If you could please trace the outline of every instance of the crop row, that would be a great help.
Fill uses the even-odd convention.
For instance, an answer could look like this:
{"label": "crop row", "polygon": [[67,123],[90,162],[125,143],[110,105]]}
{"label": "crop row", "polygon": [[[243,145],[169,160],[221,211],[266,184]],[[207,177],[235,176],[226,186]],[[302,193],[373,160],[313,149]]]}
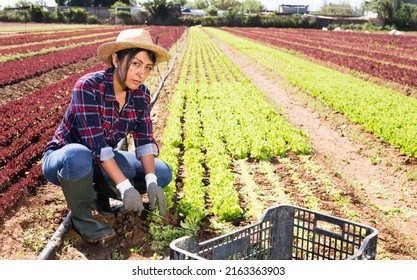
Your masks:
{"label": "crop row", "polygon": [[[283,203],[300,204],[311,209],[323,212],[323,200],[336,206],[333,211],[350,219],[359,221],[358,213],[353,210],[348,196],[310,159],[310,155],[292,155],[288,157],[281,153],[273,154],[276,160],[262,159],[250,153],[255,149],[247,148],[246,127],[248,127],[257,140],[265,139],[256,134],[268,126],[268,122],[276,124],[269,130],[285,135],[280,129],[286,126],[286,122],[272,118],[278,113],[272,113],[266,103],[264,93],[255,88],[225,56],[201,29],[191,28],[188,46],[185,54],[179,82],[170,101],[169,116],[162,140],[161,158],[168,162],[177,176],[166,189],[169,207],[177,203],[176,214],[183,219],[180,227],[167,226],[153,217],[150,227],[153,238],[152,244],[161,244],[183,235],[195,235],[204,228],[212,230],[230,229],[231,225],[228,221],[236,222],[236,216],[219,215],[214,207],[215,202],[222,201],[225,208],[224,197],[236,198],[228,192],[230,186],[238,190],[239,204],[228,202],[229,205],[240,205],[235,210],[229,209],[230,213],[240,213],[245,220],[258,220],[267,207]],[[295,150],[302,154],[302,147],[305,140],[300,133],[293,133],[301,138],[292,141]],[[277,145],[273,141],[275,134],[268,137],[270,147]],[[288,142],[283,150],[290,151]],[[232,176],[222,176],[229,171]],[[215,141],[214,149],[209,149]],[[240,47],[245,48],[241,40]],[[212,194],[212,187],[217,188]]]}
{"label": "crop row", "polygon": [[34,43],[58,39],[80,35],[82,35],[100,32],[108,32],[116,29],[114,27],[110,28],[105,28],[99,27],[101,28],[83,28],[73,29],[61,31],[44,31],[29,33],[28,32],[12,34],[7,36],[2,37],[0,44],[1,48],[9,46],[29,44]]}
{"label": "crop row", "polygon": [[[410,251],[403,254],[413,256],[414,244],[402,238],[407,234],[398,229],[398,220],[407,219],[416,213],[412,203],[413,198],[405,199],[400,196],[392,199],[398,199],[398,207],[385,207],[374,201],[376,194],[371,194],[366,181],[363,185],[354,183],[346,188],[342,182],[333,178],[334,174],[329,173],[315,162],[314,156],[302,156],[280,157],[272,161],[251,161],[239,160],[233,162],[234,170],[240,179],[239,187],[242,203],[245,207],[246,218],[253,217],[258,218],[260,214],[259,209],[265,209],[266,205],[274,205],[284,203],[298,204],[308,208],[346,218],[350,220],[372,224],[380,230],[382,238],[378,246],[382,257],[389,257],[391,248],[384,243],[384,235],[400,239],[404,247],[411,246]],[[337,107],[336,111],[352,117],[353,108],[356,115],[361,114],[365,117],[373,107],[374,102],[378,102],[376,109],[372,111],[372,117],[369,121],[381,128],[387,126],[387,132],[395,123],[399,124],[397,137],[401,138],[403,132],[406,136],[408,130],[412,131],[416,126],[415,116],[413,112],[417,112],[414,99],[361,80],[315,64],[258,42],[238,37],[214,28],[203,28],[214,41],[222,41],[222,45],[226,44],[240,54],[247,54],[243,56],[256,72],[258,67],[263,68],[275,80],[287,80],[297,87],[323,101],[326,107],[345,104],[344,110]],[[386,216],[390,211],[398,213],[396,218]],[[383,122],[374,116],[381,118],[387,113],[387,119]],[[400,127],[408,122],[408,128]],[[368,209],[362,213],[359,208]],[[379,92],[383,92],[383,96],[378,96]],[[407,137],[415,138],[409,133]],[[395,114],[399,115],[391,120]],[[222,94],[228,93],[227,89]],[[231,92],[236,96],[236,91]],[[415,142],[410,147],[416,146]],[[404,106],[403,110],[398,108]]]}
{"label": "crop row", "polygon": [[[356,78],[302,59],[272,47],[262,45],[253,41],[237,37],[220,30],[210,29],[210,32],[245,53],[250,57],[257,57],[258,62],[274,73],[280,75],[299,88],[322,101],[344,115],[354,123],[359,123],[367,130],[398,149],[406,155],[417,157],[417,100],[394,91]],[[256,55],[262,52],[262,56]]]}
{"label": "crop row", "polygon": [[[96,36],[102,34],[107,34],[117,32],[121,27],[112,27],[110,28],[106,28],[93,30],[89,29],[80,29],[70,30],[62,32],[48,32],[47,34],[27,33],[23,36],[14,34],[15,35],[4,36],[4,37],[0,45],[0,54],[6,54],[3,52],[19,48],[26,48],[36,46],[41,46],[48,43],[55,42],[65,41],[88,36]],[[41,47],[37,48],[41,50]]]}
{"label": "crop row", "polygon": [[[20,99],[9,102],[0,108],[0,149],[1,153],[0,160],[0,218],[3,217],[7,209],[13,207],[28,191],[41,185],[44,181],[39,162],[44,146],[51,138],[55,129],[59,122],[67,106],[69,96],[76,79],[87,72],[96,71],[105,67],[101,64],[98,64],[81,72],[67,78],[26,95]],[[174,36],[164,31],[171,30],[166,26],[164,30],[158,29],[165,32],[163,36],[159,36],[160,44],[168,48],[175,43]],[[173,29],[171,31],[175,34],[181,36],[183,29]],[[54,55],[58,56],[63,52],[58,52]],[[95,49],[91,55],[95,55]]]}
{"label": "crop row", "polygon": [[59,52],[36,56],[20,60],[11,61],[0,65],[0,86],[4,86],[10,84],[22,81],[33,77],[54,69],[58,68],[77,62],[77,61],[87,59],[94,56],[98,46],[101,42],[90,45],[74,47],[74,48],[63,50]]}
{"label": "crop row", "polygon": [[91,44],[91,42],[97,41],[108,40],[109,37],[112,38],[118,34],[118,31],[111,31],[113,32],[94,34],[86,35],[67,38],[63,38],[59,40],[54,40],[40,43],[36,44],[32,44],[29,46],[22,46],[10,47],[6,49],[0,51],[1,56],[0,63],[4,63],[10,61],[31,57],[36,55],[49,53],[58,51],[85,44]]}
{"label": "crop row", "polygon": [[[300,154],[308,154],[312,150],[305,134],[291,125],[266,100],[264,94],[251,83],[208,36],[197,29],[192,28],[190,32],[187,48],[185,52],[181,75],[170,104],[170,115],[162,139],[163,146],[160,157],[172,165],[174,174],[180,177],[183,187],[179,190],[180,196],[177,200],[174,192],[178,179],[170,185],[166,191],[170,207],[174,204],[171,200],[176,200],[178,204],[176,208],[177,216],[185,218],[181,224],[184,230],[199,230],[208,217],[219,223],[236,220],[248,209],[242,210],[241,197],[237,189],[238,182],[233,167],[240,160],[252,160],[267,161],[274,157],[285,156],[290,151]],[[160,232],[169,232],[166,228],[152,231],[158,237]],[[181,171],[178,167],[182,164]]]}
{"label": "crop row", "polygon": [[[13,136],[2,132],[1,136],[10,137],[14,140],[11,142],[6,138],[3,142],[1,149],[4,153],[1,158],[0,181],[0,219],[4,214],[7,208],[13,207],[29,190],[37,187],[44,182],[43,176],[40,167],[39,161],[45,145],[51,138],[55,129],[61,118],[68,102],[69,94],[78,75],[74,75],[56,83],[36,91],[18,100],[7,103],[4,107],[17,108],[26,113],[24,120],[17,122],[11,129],[17,133]],[[46,100],[51,99],[56,102],[46,109],[39,104],[39,100]],[[27,111],[21,105],[33,103],[39,105],[36,110],[30,109]],[[95,70],[100,69],[97,65],[80,74]],[[51,92],[54,92],[53,98],[51,98]]]}
{"label": "crop row", "polygon": [[409,50],[414,52],[416,51],[415,46],[417,42],[417,36],[394,36],[384,33],[370,33],[352,32],[346,36],[342,34],[325,34],[325,38],[345,38],[344,40],[349,42],[362,41],[369,46],[375,47],[380,46],[384,46],[388,48],[404,50],[404,51]]}
{"label": "crop row", "polygon": [[[416,51],[408,57],[397,57],[373,51],[376,48],[368,49],[359,49],[351,48],[355,45],[346,41],[344,47],[335,45],[331,42],[327,43],[325,39],[321,40],[310,38],[307,40],[303,40],[295,38],[278,33],[274,35],[274,31],[269,34],[261,33],[256,29],[224,28],[229,32],[240,36],[267,43],[277,47],[289,50],[294,50],[313,58],[318,59],[327,63],[328,62],[379,78],[387,81],[394,82],[405,87],[411,87],[417,90],[417,82],[415,78],[417,75],[417,61],[415,58]],[[340,33],[344,35],[349,33]]]}
{"label": "crop row", "polygon": [[[80,60],[86,59],[95,56],[98,45],[104,42],[113,40],[118,33],[114,33],[111,37],[106,36],[100,40],[88,41],[88,38],[83,39],[83,43],[76,44],[59,48],[55,48],[55,51],[51,53],[42,54],[42,52],[38,55],[19,60],[15,60],[0,64],[0,86],[3,86],[21,81],[43,73],[56,68],[62,67]],[[157,27],[150,29],[150,33],[159,44],[164,47],[170,47],[185,29],[182,27],[171,27],[171,32],[165,32],[170,28],[166,26]]]}
{"label": "crop row", "polygon": [[[23,35],[19,34],[15,35],[11,35],[2,37],[2,41],[0,43],[0,53],[4,55],[3,50],[7,51],[14,48],[19,47],[24,48],[51,42],[59,42],[63,40],[72,40],[72,38],[92,36],[117,32],[123,29],[130,28],[144,28],[149,30],[150,34],[154,37],[160,34],[164,34],[167,30],[167,26],[153,26],[150,28],[142,26],[126,26],[122,27],[116,26],[117,27],[94,29],[76,29],[68,30],[60,32],[56,31],[50,31],[38,33],[26,33]],[[173,31],[167,33],[171,34]],[[38,49],[42,49],[39,46]],[[177,29],[180,30],[181,28]]]}
{"label": "crop row", "polygon": [[[394,51],[398,50],[399,51],[414,53],[416,52],[415,46],[417,43],[417,36],[394,36],[383,33],[346,32],[330,32],[313,29],[282,29],[272,28],[267,32],[273,34],[274,38],[276,35],[285,37],[288,36],[313,41],[322,41],[331,42],[335,45],[347,45],[360,46],[366,49],[372,50],[379,49],[384,49]],[[258,30],[260,33],[261,29]]]}
{"label": "crop row", "polygon": [[[302,31],[298,33],[291,31],[274,29],[267,35],[272,38],[279,38],[283,41],[301,45],[307,45],[318,49],[322,49],[332,53],[341,53],[361,57],[379,62],[384,61],[391,64],[395,64],[400,67],[402,66],[417,67],[417,49],[404,49],[394,45],[382,45],[371,41],[373,38],[364,33],[359,33],[355,36],[360,36],[364,39],[360,41],[350,41],[345,39],[351,33],[341,33],[336,32],[338,36],[334,38],[326,36],[329,32],[323,32],[319,33],[315,30],[310,32]],[[417,37],[413,36],[409,36],[407,37],[402,37],[403,40],[412,39],[417,43]],[[265,34],[255,28],[254,32],[263,36]],[[383,35],[386,37],[393,37],[388,35]],[[372,48],[368,47],[372,44]],[[319,35],[320,40],[317,39]]]}

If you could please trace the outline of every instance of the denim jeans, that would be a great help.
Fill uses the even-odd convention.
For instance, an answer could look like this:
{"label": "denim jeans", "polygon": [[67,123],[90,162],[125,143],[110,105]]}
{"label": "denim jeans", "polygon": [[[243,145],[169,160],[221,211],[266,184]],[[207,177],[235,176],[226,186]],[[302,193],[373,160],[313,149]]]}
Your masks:
{"label": "denim jeans", "polygon": [[[44,175],[48,181],[56,185],[60,185],[57,175],[58,173],[64,178],[68,180],[75,180],[83,178],[92,171],[94,172],[94,181],[103,180],[110,184],[114,184],[104,170],[98,164],[93,164],[93,160],[91,152],[88,148],[80,144],[73,143],[56,150],[50,150],[45,153],[42,159],[42,170]],[[145,187],[145,176],[141,163],[136,157],[134,152],[114,150],[114,158],[119,167],[126,177],[135,183],[135,187],[139,184],[141,188]],[[166,187],[172,179],[172,169],[164,162],[155,157],[155,174],[157,177],[158,185],[162,187]]]}

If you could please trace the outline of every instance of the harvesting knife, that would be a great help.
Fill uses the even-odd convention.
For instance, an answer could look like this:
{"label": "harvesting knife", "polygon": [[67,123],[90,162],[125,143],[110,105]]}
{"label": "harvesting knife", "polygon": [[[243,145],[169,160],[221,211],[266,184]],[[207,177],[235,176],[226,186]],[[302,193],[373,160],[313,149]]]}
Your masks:
{"label": "harvesting knife", "polygon": [[171,221],[168,219],[164,217],[149,210],[145,209],[142,210],[153,215],[160,218],[165,221],[170,223]]}

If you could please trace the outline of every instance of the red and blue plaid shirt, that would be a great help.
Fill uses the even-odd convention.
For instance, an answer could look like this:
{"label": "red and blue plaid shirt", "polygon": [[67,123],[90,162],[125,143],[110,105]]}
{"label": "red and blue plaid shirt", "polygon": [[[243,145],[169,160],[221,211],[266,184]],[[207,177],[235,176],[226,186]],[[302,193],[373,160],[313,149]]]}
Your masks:
{"label": "red and blue plaid shirt", "polygon": [[113,84],[113,67],[106,70],[87,74],[79,79],[75,85],[72,94],[72,98],[61,123],[57,129],[51,141],[46,145],[45,150],[54,149],[58,149],[70,143],[79,143],[84,145],[90,149],[95,162],[99,163],[114,156],[113,150],[119,141],[125,137],[128,133],[132,133],[133,138],[136,149],[136,155],[138,159],[143,155],[150,154],[159,155],[158,147],[153,136],[152,124],[150,112],[150,91],[143,83],[137,90],[127,90],[126,104],[119,114],[119,104],[116,99]]}

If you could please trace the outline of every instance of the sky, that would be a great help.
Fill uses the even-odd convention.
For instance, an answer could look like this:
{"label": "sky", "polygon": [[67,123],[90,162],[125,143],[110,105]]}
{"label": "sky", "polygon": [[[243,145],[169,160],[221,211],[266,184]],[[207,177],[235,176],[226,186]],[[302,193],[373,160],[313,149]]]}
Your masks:
{"label": "sky", "polygon": [[[349,2],[351,6],[355,7],[359,7],[364,0],[258,0],[270,10],[277,10],[279,6],[283,4],[294,5],[298,4],[303,5],[309,5],[309,11],[315,11],[319,9],[326,3],[330,3],[331,2],[336,4],[341,3]],[[7,5],[12,6],[19,0],[1,0],[1,4],[3,7]],[[55,0],[44,0],[48,6],[56,6]],[[34,0],[29,2],[36,3],[38,1]]]}

